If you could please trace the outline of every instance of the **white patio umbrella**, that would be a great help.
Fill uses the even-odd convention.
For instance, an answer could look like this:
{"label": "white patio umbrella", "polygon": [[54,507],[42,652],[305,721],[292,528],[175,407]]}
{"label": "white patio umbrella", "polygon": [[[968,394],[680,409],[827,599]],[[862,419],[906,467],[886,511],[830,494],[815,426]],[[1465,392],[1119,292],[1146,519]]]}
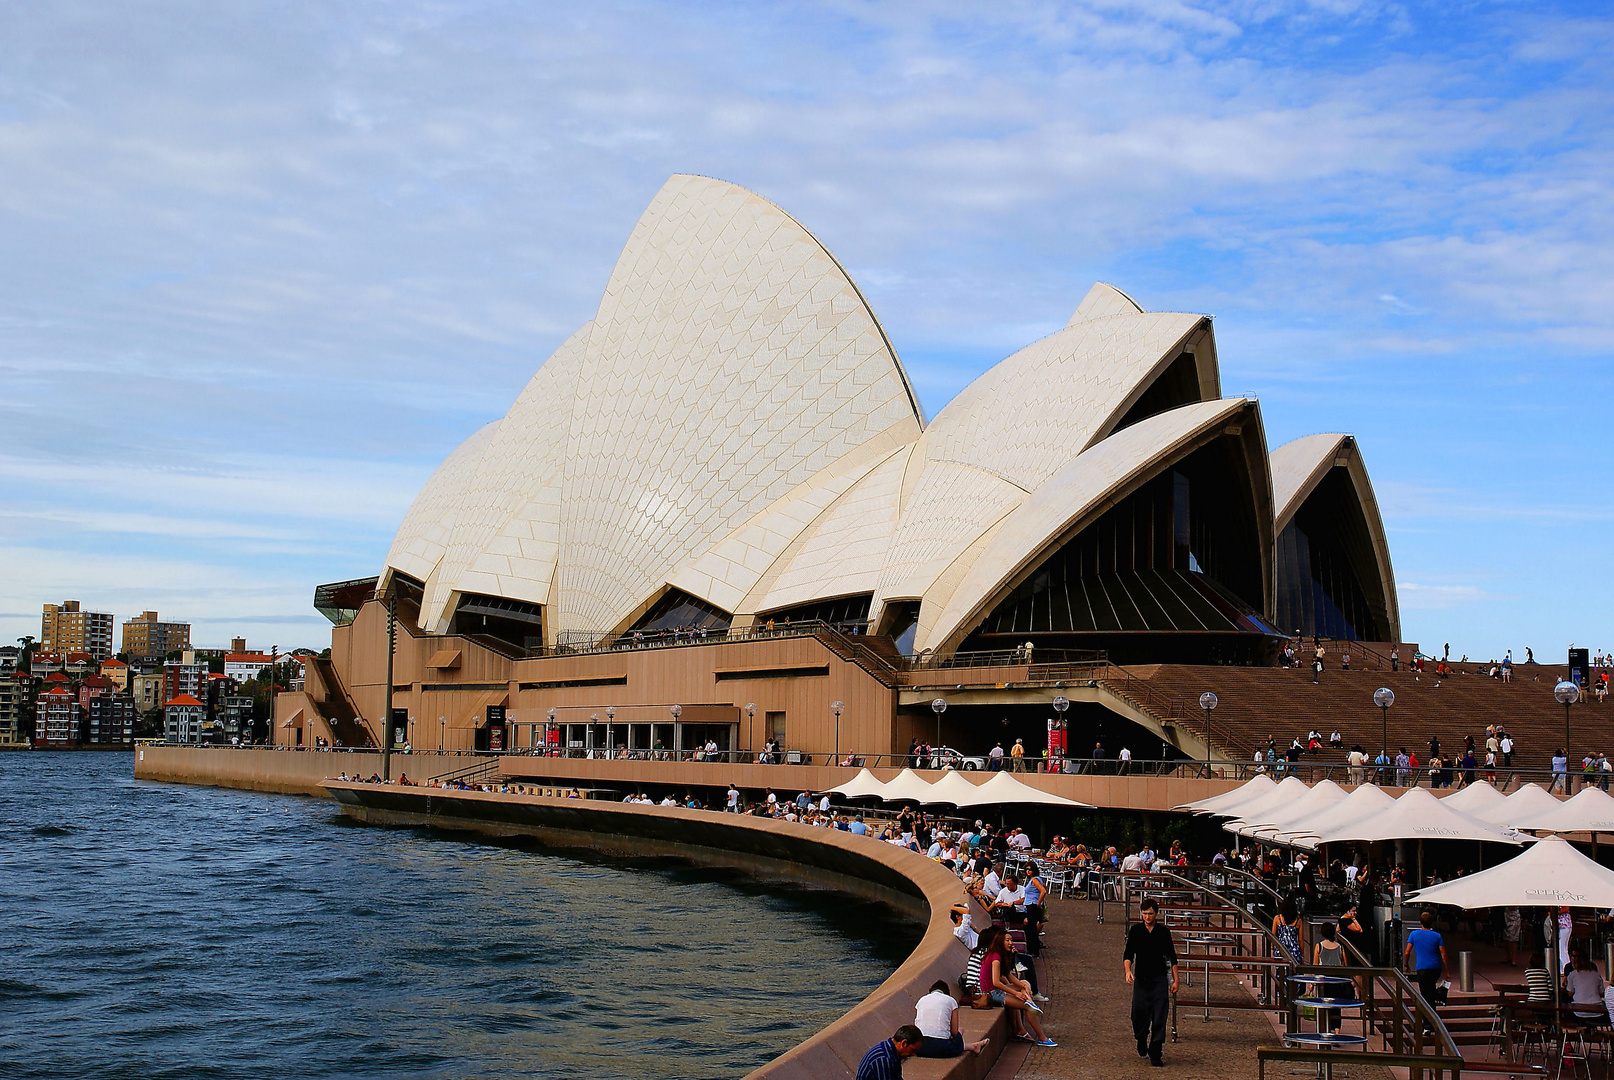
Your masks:
{"label": "white patio umbrella", "polygon": [[1358,786],[1344,799],[1316,810],[1301,820],[1291,822],[1284,827],[1276,830],[1267,838],[1308,850],[1316,850],[1316,837],[1339,826],[1363,820],[1394,804],[1395,798],[1376,785],[1364,784]]}
{"label": "white patio umbrella", "polygon": [[1321,810],[1334,805],[1348,798],[1346,790],[1331,780],[1325,779],[1291,802],[1272,807],[1262,813],[1249,815],[1224,823],[1223,830],[1251,837],[1262,837],[1279,832],[1292,823],[1302,821]]}
{"label": "white patio umbrella", "polygon": [[1614,797],[1596,787],[1586,787],[1570,799],[1556,803],[1537,814],[1522,816],[1508,822],[1516,828],[1557,833],[1614,832]]}
{"label": "white patio umbrella", "polygon": [[1408,900],[1474,909],[1489,907],[1567,906],[1606,909],[1614,906],[1614,873],[1586,856],[1560,837],[1552,836],[1539,841],[1514,858],[1489,869],[1410,893]]}
{"label": "white patio umbrella", "polygon": [[1500,824],[1513,825],[1516,821],[1528,819],[1557,808],[1562,802],[1538,784],[1526,783],[1505,799],[1503,803],[1480,811],[1476,815]]}
{"label": "white patio umbrella", "polygon": [[1485,812],[1505,802],[1508,798],[1487,781],[1477,781],[1463,788],[1445,796],[1442,801],[1445,805],[1479,817],[1483,820],[1493,820]]}
{"label": "white patio umbrella", "polygon": [[917,803],[925,803],[933,801],[934,790],[932,785],[919,776],[910,768],[904,768],[896,777],[885,783],[879,795],[884,800],[890,802],[910,801]]}
{"label": "white patio umbrella", "polygon": [[[1576,850],[1573,845],[1557,836],[1548,836],[1512,859],[1493,868],[1411,893],[1407,899],[1472,909],[1490,907],[1582,907],[1606,910],[1614,904],[1614,873]],[[1556,996],[1560,948],[1555,940],[1548,952]],[[1556,918],[1550,920],[1556,937],[1558,923]]]}
{"label": "white patio umbrella", "polygon": [[1291,776],[1276,785],[1264,795],[1241,806],[1235,811],[1224,810],[1216,812],[1218,816],[1224,816],[1259,822],[1277,809],[1305,797],[1311,789],[1297,777]]}
{"label": "white patio umbrella", "polygon": [[960,803],[955,805],[1035,804],[1064,806],[1088,809],[1094,808],[1092,804],[1083,803],[1037,789],[1014,779],[1009,773],[1000,772],[976,788],[976,798],[968,804]]}
{"label": "white patio umbrella", "polygon": [[863,768],[849,781],[827,791],[826,794],[840,795],[846,798],[853,798],[882,795],[886,786],[866,768]]}
{"label": "white patio umbrella", "polygon": [[1380,811],[1355,822],[1341,822],[1319,834],[1317,843],[1345,841],[1379,841],[1405,839],[1430,839],[1488,841],[1520,845],[1528,839],[1509,827],[1489,822],[1446,805],[1427,788],[1412,788]]}
{"label": "white patio umbrella", "polygon": [[1235,789],[1221,794],[1174,807],[1173,810],[1203,814],[1232,814],[1240,806],[1270,793],[1277,785],[1267,774],[1260,774]]}
{"label": "white patio umbrella", "polygon": [[941,777],[931,785],[933,789],[928,802],[958,806],[973,805],[979,793],[979,788],[950,767],[944,769]]}

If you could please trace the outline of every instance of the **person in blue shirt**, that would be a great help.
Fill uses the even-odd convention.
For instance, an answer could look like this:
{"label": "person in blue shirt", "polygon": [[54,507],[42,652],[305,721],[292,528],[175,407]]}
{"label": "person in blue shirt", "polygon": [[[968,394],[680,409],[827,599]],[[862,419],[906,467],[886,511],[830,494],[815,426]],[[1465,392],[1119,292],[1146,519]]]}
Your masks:
{"label": "person in blue shirt", "polygon": [[872,1047],[861,1060],[856,1073],[856,1080],[902,1080],[902,1061],[918,1053],[923,1043],[923,1033],[914,1025],[905,1025],[898,1028],[892,1037]]}
{"label": "person in blue shirt", "polygon": [[1436,1000],[1436,987],[1447,970],[1447,959],[1442,935],[1434,929],[1434,911],[1426,909],[1420,914],[1420,928],[1408,934],[1403,959],[1410,971],[1415,974],[1421,994],[1427,1003],[1433,1008]]}

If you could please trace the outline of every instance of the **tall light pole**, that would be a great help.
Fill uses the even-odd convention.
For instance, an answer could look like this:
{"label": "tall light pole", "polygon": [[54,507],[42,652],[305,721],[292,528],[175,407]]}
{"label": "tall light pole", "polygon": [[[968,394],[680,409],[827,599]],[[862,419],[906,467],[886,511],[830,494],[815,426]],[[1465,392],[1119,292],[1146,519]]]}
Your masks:
{"label": "tall light pole", "polygon": [[1206,774],[1208,778],[1213,775],[1211,764],[1213,755],[1211,734],[1212,728],[1212,715],[1219,702],[1217,695],[1208,691],[1199,696],[1198,702],[1205,714]]}
{"label": "tall light pole", "polygon": [[590,713],[589,722],[589,730],[587,740],[588,758],[594,757],[594,730],[599,724],[600,720],[600,716],[598,712]]}
{"label": "tall light pole", "polygon": [[[745,753],[749,760],[754,743],[754,718],[758,707],[754,702],[750,702],[745,705],[744,710],[747,716],[746,737],[746,744]],[[731,755],[731,763],[733,759]]]}
{"label": "tall light pole", "polygon": [[614,741],[613,726],[616,709],[614,705],[607,707],[606,711],[607,721],[607,759],[614,759]]}
{"label": "tall light pole", "polygon": [[445,716],[440,715],[439,719],[440,725],[440,730],[439,751],[441,755],[445,750],[445,740],[446,720]]}
{"label": "tall light pole", "polygon": [[840,719],[844,709],[844,705],[842,701],[837,700],[831,703],[831,710],[835,718],[835,749],[832,764],[839,764],[840,760],[839,751],[840,729]]}
{"label": "tall light pole", "polygon": [[555,727],[557,712],[554,707],[550,707],[547,711],[547,722],[545,727],[544,740],[544,748],[543,752],[544,756],[548,756],[548,751],[550,731]]}
{"label": "tall light pole", "polygon": [[682,752],[681,739],[681,732],[679,721],[682,711],[681,705],[673,704],[670,708],[670,713],[673,719],[674,733],[674,755],[673,760],[681,760],[678,755]]}
{"label": "tall light pole", "polygon": [[936,718],[936,742],[935,746],[937,755],[939,756],[942,739],[942,718],[948,707],[947,700],[939,697],[931,701],[931,707]]}
{"label": "tall light pole", "polygon": [[1373,701],[1381,710],[1381,757],[1388,760],[1387,716],[1388,710],[1394,703],[1395,699],[1394,691],[1386,687],[1382,687],[1374,692]]}
{"label": "tall light pole", "polygon": [[1564,752],[1567,763],[1570,757],[1570,714],[1571,706],[1580,700],[1581,692],[1579,686],[1573,682],[1565,680],[1556,684],[1553,691],[1554,698],[1565,707],[1565,729]]}

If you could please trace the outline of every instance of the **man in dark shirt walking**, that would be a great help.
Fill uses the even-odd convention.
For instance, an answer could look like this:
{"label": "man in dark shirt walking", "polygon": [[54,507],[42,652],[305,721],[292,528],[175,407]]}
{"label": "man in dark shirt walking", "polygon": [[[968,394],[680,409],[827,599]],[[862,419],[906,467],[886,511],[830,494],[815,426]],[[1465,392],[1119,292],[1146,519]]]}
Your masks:
{"label": "man in dark shirt walking", "polygon": [[1177,956],[1169,929],[1159,922],[1159,904],[1153,897],[1146,897],[1140,903],[1141,923],[1133,925],[1127,935],[1123,964],[1126,980],[1132,987],[1131,1017],[1139,1057],[1148,1055],[1152,1066],[1163,1066],[1163,1046],[1167,1031],[1170,997],[1178,992]]}
{"label": "man in dark shirt walking", "polygon": [[917,1054],[923,1043],[923,1033],[914,1025],[905,1025],[898,1028],[892,1037],[876,1045],[866,1052],[857,1069],[856,1080],[902,1080],[902,1060]]}

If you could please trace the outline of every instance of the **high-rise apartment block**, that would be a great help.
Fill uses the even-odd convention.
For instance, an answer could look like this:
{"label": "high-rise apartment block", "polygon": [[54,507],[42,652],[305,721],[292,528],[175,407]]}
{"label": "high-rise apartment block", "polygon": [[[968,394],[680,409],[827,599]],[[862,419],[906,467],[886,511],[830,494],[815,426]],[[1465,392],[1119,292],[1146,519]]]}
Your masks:
{"label": "high-rise apartment block", "polygon": [[210,673],[207,663],[185,662],[171,662],[164,665],[165,685],[164,690],[165,702],[185,694],[205,702],[207,696],[206,684]]}
{"label": "high-rise apartment block", "polygon": [[60,604],[44,604],[39,645],[42,650],[59,653],[86,653],[97,661],[110,657],[113,653],[113,614],[81,610],[80,601],[68,600]]}
{"label": "high-rise apartment block", "polygon": [[172,652],[182,652],[190,648],[190,623],[160,622],[157,611],[145,611],[137,618],[129,619],[123,624],[122,651],[132,656],[163,657]]}
{"label": "high-rise apartment block", "polygon": [[139,716],[138,710],[133,700],[126,696],[109,693],[95,695],[89,698],[86,712],[87,718],[87,742],[93,745],[132,745]]}
{"label": "high-rise apartment block", "polygon": [[165,704],[165,741],[170,743],[195,744],[202,741],[206,732],[206,706],[198,699],[188,694],[182,694]]}
{"label": "high-rise apartment block", "polygon": [[0,674],[0,745],[13,746],[22,743],[20,720],[33,681],[28,675],[11,672]]}
{"label": "high-rise apartment block", "polygon": [[39,696],[36,703],[35,735],[34,742],[36,746],[63,748],[74,746],[80,742],[81,729],[80,720],[81,712],[78,700],[69,688],[58,685]]}

